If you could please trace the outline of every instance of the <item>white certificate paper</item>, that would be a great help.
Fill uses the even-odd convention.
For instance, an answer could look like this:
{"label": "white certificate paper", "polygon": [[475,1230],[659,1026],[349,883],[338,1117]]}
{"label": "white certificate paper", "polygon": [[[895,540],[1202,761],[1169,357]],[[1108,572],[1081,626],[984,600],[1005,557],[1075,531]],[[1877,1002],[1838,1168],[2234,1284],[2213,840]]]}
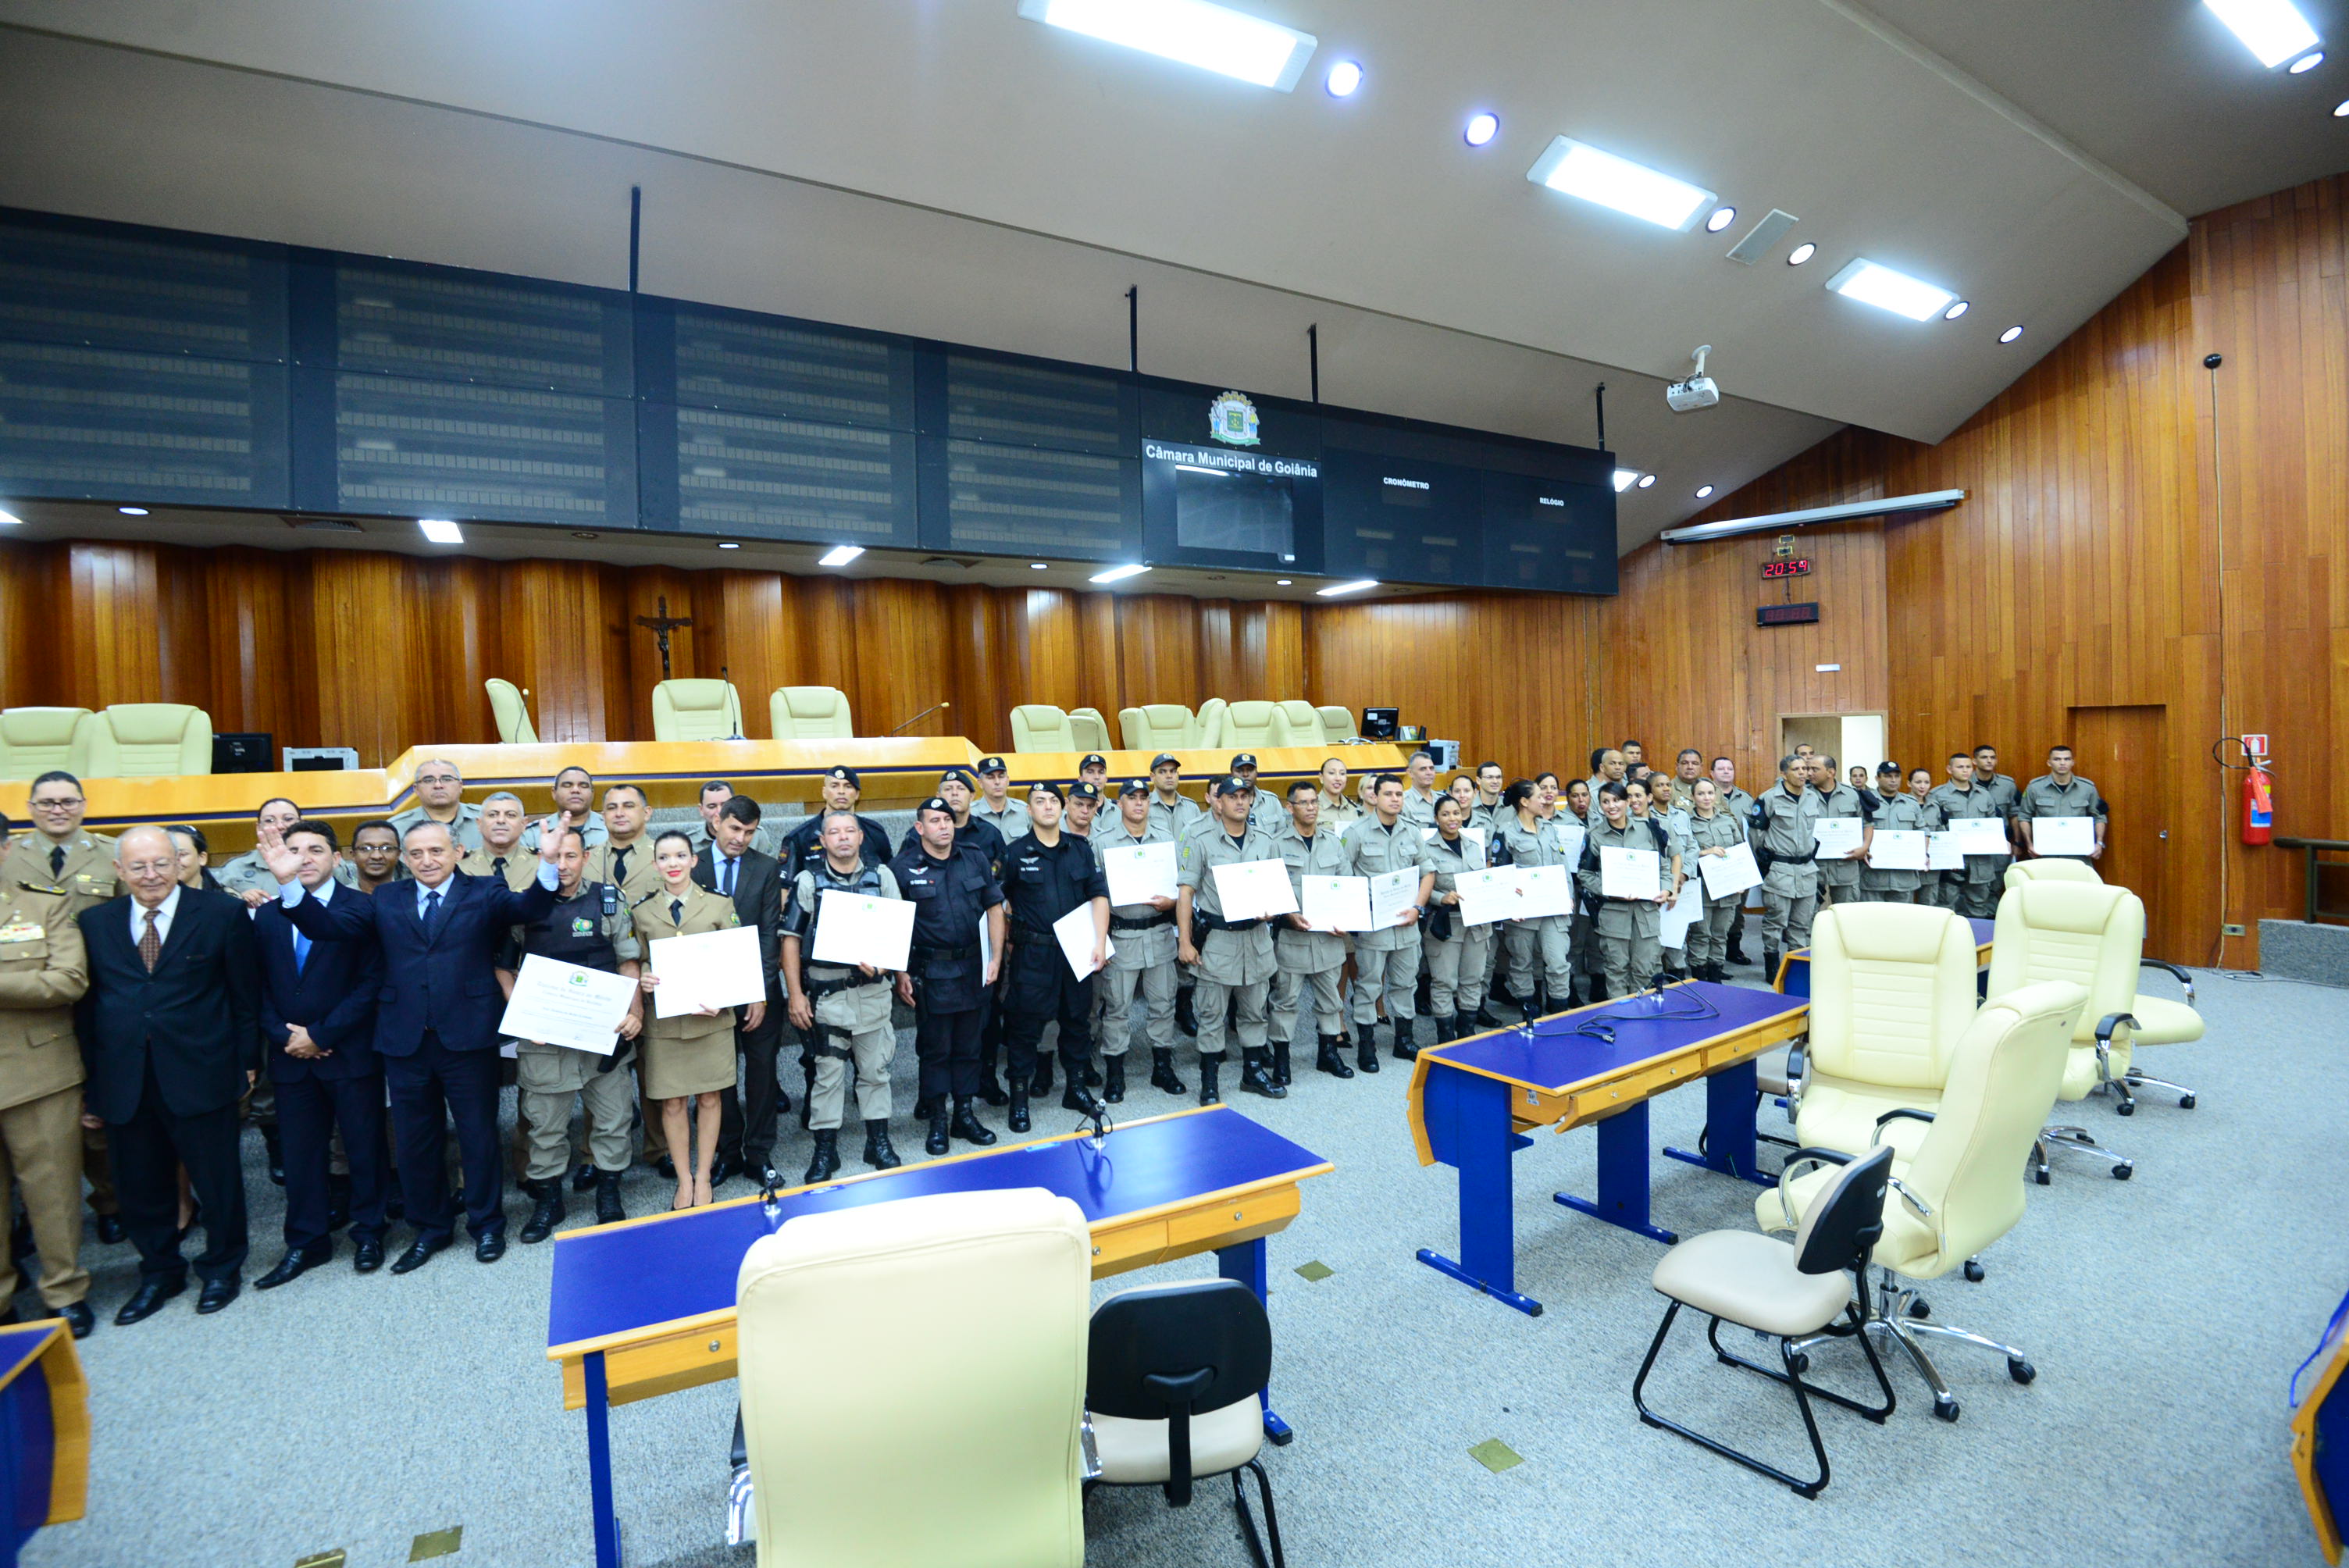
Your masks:
{"label": "white certificate paper", "polygon": [[500,1025],[500,1033],[511,1037],[573,1047],[607,1056],[615,1049],[618,1027],[628,1009],[638,983],[628,977],[532,954],[525,956]]}
{"label": "white certificate paper", "polygon": [[1961,871],[1964,869],[1964,856],[1954,832],[1943,830],[1927,833],[1927,857],[1926,869],[1930,872]]}
{"label": "white certificate paper", "polygon": [[2033,820],[2030,824],[2033,851],[2044,855],[2090,855],[2095,848],[2094,820],[2085,817],[2050,817]]}
{"label": "white certificate paper", "polygon": [[1513,866],[1457,874],[1454,885],[1459,899],[1457,910],[1464,924],[1476,925],[1518,917],[1523,901],[1520,870]]}
{"label": "white certificate paper", "polygon": [[[1092,960],[1096,935],[1092,904],[1089,901],[1080,904],[1053,923],[1052,930],[1076,977],[1081,979],[1095,972],[1097,966]],[[1115,952],[1112,941],[1105,943],[1105,956]]]}
{"label": "white certificate paper", "polygon": [[809,957],[815,962],[843,965],[870,965],[879,970],[902,971],[907,966],[915,910],[911,902],[825,888],[820,894],[816,931]]}
{"label": "white certificate paper", "polygon": [[1301,916],[1315,929],[1350,933],[1371,930],[1369,879],[1361,877],[1305,876],[1300,879],[1302,886]]}
{"label": "white certificate paper", "polygon": [[1697,863],[1706,895],[1716,900],[1744,892],[1760,884],[1764,880],[1749,843],[1741,841],[1728,847],[1725,854],[1719,856],[1700,855]]}
{"label": "white certificate paper", "polygon": [[1400,924],[1403,910],[1414,905],[1421,872],[1417,867],[1406,867],[1394,871],[1371,876],[1368,881],[1369,917],[1371,929],[1383,929]]}
{"label": "white certificate paper", "polygon": [[1574,908],[1574,884],[1568,866],[1516,867],[1518,875],[1519,901],[1517,918],[1537,918],[1571,915]]}
{"label": "white certificate paper", "polygon": [[1928,834],[1921,830],[1879,830],[1873,836],[1867,864],[1878,870],[1927,870]]}
{"label": "white certificate paper", "polygon": [[1177,896],[1176,846],[1169,841],[1112,848],[1103,851],[1102,863],[1112,906],[1140,905],[1158,897],[1172,899]]}
{"label": "white certificate paper", "polygon": [[1210,867],[1223,920],[1237,921],[1300,912],[1285,862],[1278,859],[1219,864]]}
{"label": "white certificate paper", "polygon": [[667,1018],[690,1014],[703,1007],[720,1008],[762,1002],[767,994],[756,926],[739,926],[721,931],[657,939],[648,944],[649,968],[662,982],[653,992],[657,1017]]}
{"label": "white certificate paper", "polygon": [[1551,830],[1556,840],[1560,846],[1563,866],[1569,871],[1578,868],[1588,830],[1579,823],[1569,820],[1552,820]]}
{"label": "white certificate paper", "polygon": [[1599,852],[1603,897],[1654,900],[1661,892],[1661,856],[1655,851],[1603,846]]}
{"label": "white certificate paper", "polygon": [[1701,881],[1694,879],[1683,881],[1678,899],[1661,911],[1660,947],[1676,952],[1685,947],[1688,932],[1694,923],[1703,917],[1703,894]]}
{"label": "white certificate paper", "polygon": [[1949,821],[1948,828],[1955,836],[1958,848],[1966,855],[2005,855],[2011,851],[2003,819],[1956,818]]}
{"label": "white certificate paper", "polygon": [[1817,861],[1826,861],[1847,857],[1849,852],[1861,848],[1864,824],[1860,818],[1819,818],[1813,825]]}

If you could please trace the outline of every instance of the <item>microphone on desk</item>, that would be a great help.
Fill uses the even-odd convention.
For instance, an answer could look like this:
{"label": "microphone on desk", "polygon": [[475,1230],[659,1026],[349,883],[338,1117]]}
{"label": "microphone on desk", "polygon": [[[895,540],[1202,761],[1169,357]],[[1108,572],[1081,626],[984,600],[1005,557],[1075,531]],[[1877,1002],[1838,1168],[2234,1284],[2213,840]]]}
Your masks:
{"label": "microphone on desk", "polygon": [[889,737],[895,737],[933,712],[951,708],[951,701],[942,700],[922,710],[912,717],[885,733]]}

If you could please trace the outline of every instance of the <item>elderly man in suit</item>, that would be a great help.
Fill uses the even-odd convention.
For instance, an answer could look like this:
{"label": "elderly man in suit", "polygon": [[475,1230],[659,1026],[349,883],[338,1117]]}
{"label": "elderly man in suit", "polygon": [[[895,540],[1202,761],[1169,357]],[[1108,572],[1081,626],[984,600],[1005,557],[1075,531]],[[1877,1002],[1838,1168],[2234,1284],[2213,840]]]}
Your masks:
{"label": "elderly man in suit", "polygon": [[497,1129],[500,1065],[498,1025],[504,1008],[494,966],[513,926],[537,923],[556,903],[556,856],[562,840],[550,818],[541,835],[539,879],[520,892],[490,878],[458,875],[459,846],[448,826],[428,819],[406,829],[401,858],[412,882],[383,888],[375,897],[322,900],[300,882],[301,858],[274,830],[263,830],[264,861],[281,883],[281,906],[293,925],[315,941],[375,938],[381,949],[385,975],[373,1036],[389,1093],[405,1215],[416,1232],[411,1246],[391,1265],[395,1274],[411,1273],[453,1240],[454,1216],[444,1171],[446,1119],[455,1121],[470,1231],[479,1262],[492,1263],[504,1254],[503,1174]]}
{"label": "elderly man in suit", "polygon": [[690,875],[696,883],[733,901],[740,924],[757,928],[768,991],[766,1009],[759,1028],[738,1028],[738,1047],[747,1064],[742,1089],[725,1091],[721,1099],[720,1140],[712,1180],[715,1186],[736,1170],[756,1172],[774,1170],[771,1157],[780,1109],[789,1104],[778,1088],[777,1057],[782,1013],[777,985],[783,878],[778,859],[755,848],[761,811],[758,802],[745,794],[730,794],[709,822],[709,838],[698,855]]}
{"label": "elderly man in suit", "polygon": [[86,1104],[108,1127],[120,1210],[140,1258],[141,1284],[115,1318],[122,1326],[145,1320],[186,1287],[177,1214],[178,1170],[184,1165],[202,1212],[208,1247],[193,1263],[202,1286],[197,1311],[215,1313],[236,1299],[247,1247],[247,1222],[238,1138],[238,1102],[255,1078],[259,1063],[258,965],[253,929],[242,903],[230,894],[181,885],[174,846],[164,830],[140,826],[118,840],[118,869],[130,892],[82,913],[79,921],[91,981],[77,1016],[87,1069]]}

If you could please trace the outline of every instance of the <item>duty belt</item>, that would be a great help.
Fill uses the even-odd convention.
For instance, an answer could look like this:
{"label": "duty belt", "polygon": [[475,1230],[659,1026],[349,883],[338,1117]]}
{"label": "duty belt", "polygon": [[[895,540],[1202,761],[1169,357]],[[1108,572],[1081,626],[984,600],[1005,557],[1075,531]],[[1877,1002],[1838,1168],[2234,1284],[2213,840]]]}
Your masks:
{"label": "duty belt", "polygon": [[1770,857],[1774,862],[1780,862],[1791,864],[1804,864],[1810,863],[1816,859],[1816,845],[1813,850],[1797,855],[1777,851],[1770,851]]}
{"label": "duty belt", "polygon": [[1259,919],[1250,919],[1236,922],[1224,920],[1220,916],[1194,912],[1194,924],[1204,934],[1218,931],[1243,933],[1254,929],[1264,923]]}
{"label": "duty belt", "polygon": [[1154,929],[1174,923],[1174,915],[1167,912],[1154,912],[1152,915],[1145,917],[1125,917],[1112,914],[1111,923],[1112,931],[1130,932]]}
{"label": "duty belt", "polygon": [[811,1001],[827,995],[864,986],[888,984],[886,975],[877,975],[870,978],[851,971],[834,978],[804,978],[802,984],[802,992]]}
{"label": "duty belt", "polygon": [[977,955],[979,951],[979,944],[974,943],[957,946],[938,946],[916,944],[912,944],[910,950],[912,957],[930,962],[952,962]]}

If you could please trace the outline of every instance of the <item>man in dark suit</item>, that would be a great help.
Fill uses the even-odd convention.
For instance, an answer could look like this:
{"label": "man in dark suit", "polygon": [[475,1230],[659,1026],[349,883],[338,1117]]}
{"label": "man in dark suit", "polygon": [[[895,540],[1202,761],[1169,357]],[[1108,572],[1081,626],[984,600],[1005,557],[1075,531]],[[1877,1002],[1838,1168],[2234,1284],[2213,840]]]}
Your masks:
{"label": "man in dark suit", "polygon": [[181,884],[176,850],[167,831],[142,826],[122,835],[117,844],[118,872],[131,892],[86,911],[79,917],[91,981],[76,1014],[87,1068],[86,1104],[108,1126],[117,1190],[127,1230],[140,1256],[141,1284],[115,1318],[122,1326],[141,1322],[186,1287],[177,1215],[179,1168],[184,1164],[202,1210],[208,1245],[193,1264],[202,1284],[198,1312],[216,1313],[236,1298],[247,1247],[247,1222],[238,1140],[238,1104],[260,1067],[257,953],[243,904],[233,895]]}
{"label": "man in dark suit", "polygon": [[376,1015],[375,1043],[388,1088],[405,1215],[417,1233],[411,1245],[392,1265],[394,1274],[413,1272],[452,1241],[454,1218],[444,1173],[446,1119],[455,1120],[468,1219],[479,1262],[495,1262],[505,1252],[502,1169],[497,1123],[501,1068],[498,1026],[504,1006],[493,965],[513,926],[535,923],[556,902],[558,835],[551,818],[541,833],[539,881],[520,892],[490,878],[458,875],[459,848],[447,825],[428,820],[410,825],[403,837],[402,861],[413,881],[383,889],[373,898],[321,902],[298,882],[302,860],[273,828],[260,834],[264,862],[280,882],[282,907],[294,926],[316,941],[375,937],[382,951],[384,979]]}
{"label": "man in dark suit", "polygon": [[737,1170],[757,1172],[772,1171],[771,1152],[780,1109],[788,1109],[788,1099],[780,1091],[776,1068],[782,1009],[777,993],[782,881],[779,860],[752,847],[761,813],[758,802],[742,793],[727,798],[710,826],[710,841],[698,855],[691,875],[699,885],[733,900],[740,923],[758,929],[768,991],[765,1017],[757,1030],[738,1027],[737,1039],[747,1064],[741,1090],[727,1089],[721,1099],[720,1139],[712,1185]]}
{"label": "man in dark suit", "polygon": [[[255,1283],[259,1290],[274,1289],[332,1257],[329,1150],[333,1132],[340,1129],[348,1164],[350,1230],[357,1272],[373,1273],[383,1262],[385,1158],[382,1068],[372,1047],[375,1013],[383,976],[382,958],[372,932],[353,939],[315,941],[295,926],[274,900],[253,917],[263,972],[260,1013],[267,1076],[274,1085],[285,1181],[285,1257]],[[336,881],[340,845],[330,823],[298,820],[283,830],[283,841],[301,861],[295,879],[313,899],[365,901],[368,896]]]}

